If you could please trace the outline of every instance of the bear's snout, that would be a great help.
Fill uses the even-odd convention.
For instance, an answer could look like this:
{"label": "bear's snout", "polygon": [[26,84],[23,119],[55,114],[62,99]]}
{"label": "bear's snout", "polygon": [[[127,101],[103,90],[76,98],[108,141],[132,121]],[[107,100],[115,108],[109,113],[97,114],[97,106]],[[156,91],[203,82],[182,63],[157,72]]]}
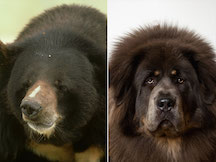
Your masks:
{"label": "bear's snout", "polygon": [[31,129],[41,134],[47,134],[47,132],[53,132],[55,127],[57,123],[61,117],[57,111],[57,100],[55,91],[53,87],[48,83],[44,81],[37,81],[34,85],[30,87],[30,88],[27,92],[20,105],[20,106],[22,113],[22,117],[23,119]]}
{"label": "bear's snout", "polygon": [[28,118],[32,119],[37,116],[42,109],[42,107],[38,102],[34,101],[23,100],[20,107],[21,107],[21,109],[22,113],[28,117]]}

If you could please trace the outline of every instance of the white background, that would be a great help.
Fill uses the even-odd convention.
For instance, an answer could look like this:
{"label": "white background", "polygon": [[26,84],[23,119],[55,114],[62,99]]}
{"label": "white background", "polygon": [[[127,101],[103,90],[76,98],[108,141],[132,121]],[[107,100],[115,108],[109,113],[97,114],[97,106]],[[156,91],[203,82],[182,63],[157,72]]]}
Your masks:
{"label": "white background", "polygon": [[113,44],[117,41],[120,36],[123,36],[127,33],[140,26],[142,26],[167,22],[170,24],[179,26],[180,27],[186,27],[189,29],[194,31],[200,35],[206,40],[213,46],[214,50],[216,50],[216,0],[108,0],[108,54],[110,54],[113,48]]}

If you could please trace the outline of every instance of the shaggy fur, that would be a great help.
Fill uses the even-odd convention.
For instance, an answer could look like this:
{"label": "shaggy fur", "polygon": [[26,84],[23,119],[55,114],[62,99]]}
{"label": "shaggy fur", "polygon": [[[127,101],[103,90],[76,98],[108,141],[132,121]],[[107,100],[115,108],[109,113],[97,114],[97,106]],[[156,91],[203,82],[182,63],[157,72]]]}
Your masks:
{"label": "shaggy fur", "polygon": [[[106,50],[106,17],[94,8],[74,5],[64,5],[49,10],[35,18],[28,24],[13,43],[5,45],[0,41],[0,161],[42,161],[68,159],[67,161],[73,161],[78,158],[81,161],[88,159],[95,161],[99,158],[104,158],[105,138],[105,87],[106,80],[105,76],[106,68],[105,64]],[[39,117],[42,120],[48,116],[52,119],[51,111],[55,112],[59,117],[54,130],[47,135],[41,134],[30,127],[24,119],[21,109],[21,104],[28,91],[36,82],[40,83],[42,81],[47,84],[44,89],[50,90],[47,94],[42,94],[41,100],[45,99],[49,100],[51,89],[54,100],[49,101],[55,104],[56,110],[52,107]]]}
{"label": "shaggy fur", "polygon": [[[216,64],[214,60],[215,56],[210,45],[193,32],[175,27],[164,25],[160,25],[151,27],[142,28],[133,32],[120,40],[111,56],[110,63],[110,92],[109,103],[110,150],[110,157],[112,162],[170,162],[174,161],[178,162],[187,161],[191,162],[210,161],[216,160],[215,151],[216,153],[216,102],[215,98],[216,92]],[[180,121],[176,127],[169,123],[169,125],[159,125],[157,129],[161,126],[164,130],[149,131],[147,128],[153,128],[149,124],[148,112],[150,108],[152,99],[152,93],[155,93],[155,87],[166,88],[161,84],[161,80],[168,82],[167,89],[171,87],[174,89],[180,104],[176,108],[179,112],[171,114],[173,118],[167,118],[174,121],[178,121],[176,114],[180,115]],[[174,67],[182,73],[184,79],[172,77],[169,73]],[[182,126],[177,132],[175,129],[178,125]],[[176,71],[172,71],[172,75],[177,75]],[[156,117],[150,124],[158,120]]]}

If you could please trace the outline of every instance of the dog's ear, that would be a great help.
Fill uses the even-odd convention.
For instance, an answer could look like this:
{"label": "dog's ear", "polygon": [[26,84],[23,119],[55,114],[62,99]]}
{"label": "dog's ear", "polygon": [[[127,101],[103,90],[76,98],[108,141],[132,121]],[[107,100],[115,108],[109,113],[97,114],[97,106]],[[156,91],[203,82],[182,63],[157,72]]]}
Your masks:
{"label": "dog's ear", "polygon": [[0,100],[0,147],[0,161],[11,161],[16,158],[17,154],[24,148],[25,144],[25,140],[24,131],[20,124],[19,123],[15,118],[13,115],[9,115],[6,111],[4,106]]}
{"label": "dog's ear", "polygon": [[144,58],[145,57],[146,49],[142,47],[140,47],[130,51],[124,51],[119,50],[114,52],[111,58],[109,66],[110,72],[109,71],[110,77],[110,89],[112,89],[112,96],[113,102],[115,109],[112,110],[114,115],[113,119],[118,118],[117,122],[118,120],[121,129],[124,133],[125,134],[130,135],[134,135],[136,127],[135,128],[134,120],[135,108],[134,110],[135,104],[136,94],[136,90],[134,86],[134,80],[136,73],[138,67],[140,63]]}
{"label": "dog's ear", "polygon": [[202,98],[203,98],[205,103],[207,104],[211,104],[215,101],[216,93],[216,76],[215,72],[216,66],[216,62],[212,60],[210,60],[206,62],[199,62],[198,66],[199,74],[199,78],[202,84],[201,91],[202,89],[203,94]]}
{"label": "dog's ear", "polygon": [[144,49],[137,49],[133,51],[129,51],[126,53],[118,53],[118,51],[114,52],[110,61],[109,67],[110,81],[110,88],[112,88],[114,92],[114,96],[113,96],[117,103],[117,104],[121,104],[122,100],[129,95],[128,92],[133,88],[133,84],[132,83],[134,79],[137,68],[142,59],[143,59],[145,51]]}
{"label": "dog's ear", "polygon": [[216,95],[216,76],[215,72],[216,68],[215,55],[211,50],[206,47],[208,49],[206,49],[201,52],[200,53],[200,49],[184,48],[182,52],[183,52],[184,56],[187,57],[193,66],[196,72],[201,86],[200,87],[201,93],[202,91],[202,96],[201,96],[204,102],[209,105],[210,104],[211,104],[215,101]]}

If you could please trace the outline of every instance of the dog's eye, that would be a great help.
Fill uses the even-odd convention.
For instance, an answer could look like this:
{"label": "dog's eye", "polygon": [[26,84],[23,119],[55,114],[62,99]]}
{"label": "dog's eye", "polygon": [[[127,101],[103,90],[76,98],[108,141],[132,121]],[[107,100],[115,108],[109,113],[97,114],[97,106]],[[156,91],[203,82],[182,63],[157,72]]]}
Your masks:
{"label": "dog's eye", "polygon": [[180,84],[184,83],[184,79],[180,78],[179,79],[178,77],[177,82]]}
{"label": "dog's eye", "polygon": [[153,84],[154,83],[154,79],[152,78],[148,78],[146,81],[147,84]]}

